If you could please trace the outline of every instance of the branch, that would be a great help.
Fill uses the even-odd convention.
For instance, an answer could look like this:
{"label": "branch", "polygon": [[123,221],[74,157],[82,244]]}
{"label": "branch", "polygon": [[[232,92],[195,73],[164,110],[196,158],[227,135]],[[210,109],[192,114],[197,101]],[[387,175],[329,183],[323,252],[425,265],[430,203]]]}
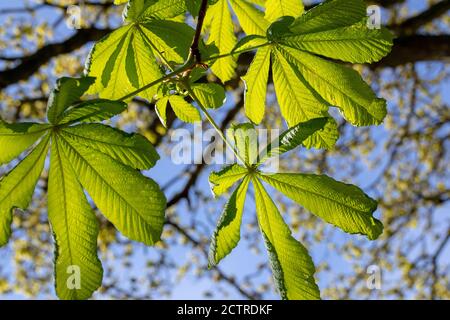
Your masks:
{"label": "branch", "polygon": [[414,16],[407,19],[403,22],[396,26],[389,27],[395,30],[398,34],[407,35],[413,34],[415,32],[420,28],[428,23],[432,22],[435,19],[446,14],[449,9],[450,11],[450,0],[443,0],[431,6],[426,10]]}
{"label": "branch", "polygon": [[207,10],[208,0],[202,0],[201,6],[200,6],[197,24],[194,37],[191,45],[190,52],[191,54],[194,58],[196,63],[201,63],[201,56],[199,48],[199,43],[202,29]]}
{"label": "branch", "polygon": [[113,30],[107,29],[88,28],[90,29],[80,29],[71,37],[60,43],[49,44],[44,46],[29,56],[23,58],[21,63],[15,67],[0,72],[0,90],[21,80],[26,80],[36,72],[38,71],[40,67],[50,61],[52,58],[62,54],[70,53],[75,50],[78,49],[90,41],[97,41]]}
{"label": "branch", "polygon": [[393,48],[390,54],[379,62],[370,66],[373,68],[388,67],[394,67],[406,64],[424,61],[447,61],[450,57],[450,35],[413,35],[409,36],[406,36],[395,39]]}

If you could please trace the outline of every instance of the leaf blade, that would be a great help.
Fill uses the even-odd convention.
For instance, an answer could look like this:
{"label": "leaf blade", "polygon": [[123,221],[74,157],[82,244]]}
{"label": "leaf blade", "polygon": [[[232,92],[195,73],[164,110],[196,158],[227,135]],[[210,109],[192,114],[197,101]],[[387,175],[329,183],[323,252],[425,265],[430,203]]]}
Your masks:
{"label": "leaf blade", "polygon": [[50,127],[50,125],[34,123],[17,123],[11,124],[1,121],[0,122],[0,165],[7,163],[20,155],[24,151],[34,144]]}
{"label": "leaf blade", "polygon": [[[48,215],[55,241],[55,286],[58,297],[65,300],[79,300],[88,298],[101,286],[103,271],[100,261],[97,256],[97,237],[100,229],[94,213],[91,208],[71,166],[69,160],[65,158],[59,145],[57,139],[53,139],[51,154],[48,191]],[[72,268],[80,268],[74,272],[80,272],[80,287],[76,288],[76,283],[72,283],[73,287],[68,286]]]}
{"label": "leaf blade", "polygon": [[151,245],[159,241],[164,221],[164,213],[166,205],[166,200],[158,185],[151,179],[145,177],[135,170],[120,163],[108,156],[100,152],[96,152],[80,144],[65,139],[64,133],[60,133],[61,145],[67,158],[72,162],[74,169],[78,174],[79,181],[88,192],[101,212],[111,221],[120,232],[130,239]]}
{"label": "leaf blade", "polygon": [[66,138],[90,148],[97,150],[107,155],[123,164],[136,169],[147,170],[154,166],[160,157],[151,143],[143,136],[139,134],[129,134],[122,131],[103,124],[81,124],[79,125],[70,127],[63,129],[64,134]]}
{"label": "leaf blade", "polygon": [[44,166],[45,159],[48,149],[48,143],[49,139],[47,135],[34,149],[29,155],[25,158],[12,170],[0,180],[0,247],[6,244],[11,234],[11,230],[12,212],[14,208],[20,208],[25,210],[28,206],[31,200],[34,190]]}
{"label": "leaf blade", "polygon": [[208,261],[209,261],[209,266],[215,266],[236,247],[240,239],[240,231],[246,195],[250,179],[249,177],[246,177],[238,186],[227,202],[219,220],[215,231],[211,239]]}
{"label": "leaf blade", "polygon": [[372,240],[376,239],[382,233],[383,227],[382,223],[372,216],[377,207],[377,202],[365,194],[360,188],[337,181],[325,175],[304,174],[282,173],[277,174],[261,176],[264,181],[268,183],[294,201],[298,203],[317,216],[351,234],[361,234],[365,235]]}
{"label": "leaf blade", "polygon": [[320,293],[314,279],[315,268],[312,260],[304,246],[292,236],[289,228],[283,220],[277,208],[258,179],[252,179],[255,191],[255,201],[258,220],[266,245],[269,255],[272,270],[275,282],[282,299],[288,299],[292,300],[303,299],[320,299]]}

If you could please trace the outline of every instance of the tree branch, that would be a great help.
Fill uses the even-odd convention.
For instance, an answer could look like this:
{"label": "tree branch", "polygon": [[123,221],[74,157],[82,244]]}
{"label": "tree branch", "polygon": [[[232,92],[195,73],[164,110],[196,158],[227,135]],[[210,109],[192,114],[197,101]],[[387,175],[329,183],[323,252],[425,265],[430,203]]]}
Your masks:
{"label": "tree branch", "polygon": [[111,29],[104,29],[90,28],[88,29],[80,29],[71,37],[60,43],[49,44],[44,46],[29,56],[23,58],[21,63],[15,67],[0,72],[0,90],[21,80],[26,80],[36,72],[38,71],[40,67],[50,61],[54,57],[63,54],[69,53],[81,47],[91,41],[96,41],[112,31]]}
{"label": "tree branch", "polygon": [[431,6],[426,10],[414,16],[407,19],[403,22],[396,26],[389,27],[394,30],[399,34],[404,35],[410,35],[417,31],[420,28],[428,23],[432,22],[434,19],[438,18],[446,13],[450,8],[450,0],[443,0]]}
{"label": "tree branch", "polygon": [[202,29],[204,21],[206,14],[208,4],[208,0],[202,0],[201,6],[200,6],[197,24],[194,37],[190,48],[190,52],[191,54],[194,58],[196,63],[201,63],[201,56],[199,48],[199,43]]}
{"label": "tree branch", "polygon": [[450,35],[413,35],[409,36],[406,36],[395,39],[393,48],[390,54],[379,62],[370,66],[373,68],[388,67],[394,67],[405,64],[426,61],[447,61],[450,57]]}

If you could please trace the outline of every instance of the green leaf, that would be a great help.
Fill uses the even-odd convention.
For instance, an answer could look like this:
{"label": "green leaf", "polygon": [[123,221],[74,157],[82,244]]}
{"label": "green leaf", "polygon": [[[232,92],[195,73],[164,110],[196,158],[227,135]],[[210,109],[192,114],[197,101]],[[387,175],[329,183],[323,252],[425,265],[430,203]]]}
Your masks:
{"label": "green leaf", "polygon": [[87,191],[99,209],[115,226],[122,234],[133,240],[142,242],[149,245],[159,242],[164,222],[164,213],[166,205],[166,200],[158,185],[152,180],[143,176],[136,170],[124,165],[105,154],[87,147],[70,139],[63,131],[59,136],[61,148],[67,158],[71,162],[81,184]]}
{"label": "green leaf", "polygon": [[[236,43],[236,37],[234,33],[234,26],[228,0],[218,0],[215,4],[209,6],[205,20],[205,26],[209,26],[210,30],[209,34],[208,43],[213,44],[218,48],[220,55],[225,55],[231,53]],[[245,33],[250,34],[264,35],[269,24],[264,18],[262,12],[246,0],[229,0],[230,3],[239,21],[240,25],[243,29]],[[229,80],[235,75],[236,61],[236,57],[230,55],[216,60],[212,66],[212,71],[224,82]]]}
{"label": "green leaf", "polygon": [[269,47],[259,48],[254,59],[249,67],[246,75],[242,78],[245,83],[245,111],[246,115],[253,123],[258,124],[261,122],[264,116],[265,108],[267,83],[268,79],[270,63],[270,54],[271,50]]}
{"label": "green leaf", "polygon": [[283,154],[292,150],[301,145],[307,138],[311,136],[316,132],[323,129],[327,122],[329,118],[316,118],[296,125],[285,131],[277,138],[267,146],[265,150],[260,154],[261,164],[266,159],[275,156]]}
{"label": "green leaf", "polygon": [[11,124],[1,121],[0,122],[0,165],[7,163],[14,159],[31,146],[51,127],[47,124],[29,123],[19,123]]}
{"label": "green leaf", "polygon": [[[65,156],[57,139],[52,139],[52,146],[48,188],[48,214],[55,242],[55,284],[57,295],[62,299],[80,300],[89,298],[95,290],[101,286],[103,270],[97,255],[97,240],[99,229],[96,217],[88,202],[81,186],[77,179],[77,174],[72,168],[70,162]],[[80,277],[79,288],[69,278],[79,271]],[[71,288],[68,284],[72,284]]]}
{"label": "green leaf", "polygon": [[191,88],[201,104],[207,108],[216,109],[223,105],[226,97],[224,88],[221,85],[213,83],[196,83],[191,85]]}
{"label": "green leaf", "polygon": [[101,152],[107,155],[123,164],[136,169],[147,170],[154,166],[159,159],[159,156],[152,144],[143,136],[139,134],[129,134],[106,125],[98,124],[82,124],[75,126],[63,129],[64,136],[68,141],[72,141]]}
{"label": "green leaf", "polygon": [[240,25],[246,34],[251,35],[265,35],[266,31],[269,26],[269,22],[264,18],[264,13],[257,9],[252,4],[247,1],[243,0],[230,0],[230,3],[239,21]]}
{"label": "green leaf", "polygon": [[18,208],[25,210],[29,205],[36,185],[43,169],[48,148],[48,136],[46,136],[27,157],[23,160],[11,171],[0,180],[0,247],[6,244],[11,234],[12,210]]}
{"label": "green leaf", "polygon": [[327,222],[332,224],[351,234],[361,234],[365,235],[372,240],[377,238],[382,233],[383,227],[382,223],[372,216],[377,207],[377,202],[369,197],[359,188],[353,185],[346,184],[337,181],[325,175],[282,173],[278,174],[261,176],[262,179],[287,196]]}
{"label": "green leaf", "polygon": [[331,62],[302,51],[283,46],[281,51],[298,69],[301,74],[309,84],[315,90],[328,102],[340,108],[346,120],[354,125],[359,126],[377,125],[381,123],[386,115],[386,100],[377,98],[372,90],[362,79],[358,72],[348,67]]}
{"label": "green leaf", "polygon": [[88,89],[95,81],[95,78],[90,77],[78,78],[72,78],[64,77],[58,79],[55,87],[51,92],[49,97],[48,104],[47,117],[50,123],[54,124],[58,123],[59,118],[67,108],[76,102],[78,102],[80,98]]}
{"label": "green leaf", "polygon": [[264,36],[253,35],[249,35],[244,37],[240,39],[233,49],[232,52],[235,54],[239,54],[244,52],[253,50],[259,47],[264,46],[268,44],[268,39]]}
{"label": "green leaf", "polygon": [[180,64],[186,60],[188,56],[191,43],[194,36],[194,30],[185,23],[163,20],[159,21],[151,21],[146,23],[141,26],[141,31],[147,37],[147,41],[152,44],[155,48],[166,60]]}
{"label": "green leaf", "polygon": [[374,29],[368,29],[366,18],[362,21],[353,25],[320,32],[295,35],[288,35],[283,37],[282,43],[291,47],[303,50],[334,59],[355,63],[370,63],[378,61],[389,53],[393,44],[393,36],[386,28]]}
{"label": "green leaf", "polygon": [[226,133],[229,140],[234,141],[234,145],[238,153],[244,160],[246,166],[252,166],[256,164],[258,155],[259,148],[258,139],[258,133],[255,128],[253,124],[249,123],[241,123],[243,124],[233,125]]}
{"label": "green leaf", "polygon": [[[185,0],[160,0],[156,1],[147,1],[145,9],[139,17],[139,20],[143,21],[153,19],[157,19],[159,20],[172,18],[184,13],[186,11],[186,7]],[[148,2],[151,5],[147,5]]]}
{"label": "green leaf", "polygon": [[326,124],[322,130],[304,140],[302,144],[307,148],[325,149],[332,150],[334,147],[339,137],[338,126],[334,118],[328,115]]}
{"label": "green leaf", "polygon": [[302,74],[298,72],[292,62],[285,59],[279,50],[273,50],[273,62],[272,71],[275,90],[278,102],[280,106],[282,115],[286,120],[289,126],[293,126],[301,122],[324,116],[328,109],[329,104],[317,93],[305,79]]}
{"label": "green leaf", "polygon": [[183,97],[175,95],[171,95],[168,100],[170,105],[172,108],[176,116],[181,120],[188,123],[194,123],[202,120],[199,110],[189,103],[185,101]]}
{"label": "green leaf", "polygon": [[303,4],[301,0],[267,0],[265,3],[266,10],[265,13],[265,17],[268,21],[272,22],[277,20],[278,18],[286,16],[298,17],[303,13],[304,9]]}
{"label": "green leaf", "polygon": [[289,28],[289,27],[293,22],[295,20],[294,17],[290,16],[283,16],[271,24],[266,33],[267,39],[273,42],[279,42],[280,38],[287,35],[292,33]]}
{"label": "green leaf", "polygon": [[212,237],[209,253],[209,265],[212,266],[216,265],[236,247],[240,239],[240,231],[246,195],[250,179],[249,177],[246,177],[235,190],[226,204],[215,231]]}
{"label": "green leaf", "polygon": [[366,15],[366,3],[362,0],[333,0],[331,1],[327,1],[320,4],[309,10],[299,17],[296,20],[290,27],[292,32],[298,34],[302,34],[318,32],[342,27],[349,26],[362,20]]}
{"label": "green leaf", "polygon": [[312,260],[304,246],[292,236],[289,228],[283,220],[277,208],[258,179],[253,179],[254,184],[256,209],[259,225],[265,241],[276,286],[282,298],[291,300],[304,299],[320,299],[320,293],[314,279],[315,268]]}
{"label": "green leaf", "polygon": [[[208,40],[208,44],[214,43],[219,50],[219,54],[225,54],[231,52],[236,42],[236,37],[234,33],[234,27],[230,11],[229,10],[227,0],[219,0],[217,3],[209,7],[205,19],[210,26],[210,31]],[[222,58],[215,61],[211,68],[214,73],[224,82],[228,81],[234,76],[236,64],[235,60],[231,55],[226,57]]]}
{"label": "green leaf", "polygon": [[[96,78],[96,82],[90,88],[88,93],[93,94],[99,93],[101,98],[118,99],[135,90],[163,76],[157,61],[158,52],[155,52],[153,43],[149,43],[148,37],[143,33],[143,29],[135,25],[126,25],[114,31],[96,43],[92,49],[87,60],[85,73]],[[157,89],[155,86],[140,93],[139,96],[151,101]]]}
{"label": "green leaf", "polygon": [[164,126],[165,127],[167,127],[167,123],[166,111],[169,98],[170,97],[166,96],[158,100],[155,105],[155,109],[159,119]]}
{"label": "green leaf", "polygon": [[119,101],[114,101],[103,99],[94,99],[79,104],[74,106],[67,109],[61,117],[61,120],[57,123],[61,125],[64,124],[80,122],[87,122],[108,120],[114,116],[121,113],[127,109],[127,104],[123,102]]}
{"label": "green leaf", "polygon": [[209,179],[210,185],[213,193],[215,197],[219,196],[223,194],[239,180],[240,180],[248,173],[247,169],[237,164],[233,164],[225,167],[220,170],[221,171],[215,172],[211,172]]}

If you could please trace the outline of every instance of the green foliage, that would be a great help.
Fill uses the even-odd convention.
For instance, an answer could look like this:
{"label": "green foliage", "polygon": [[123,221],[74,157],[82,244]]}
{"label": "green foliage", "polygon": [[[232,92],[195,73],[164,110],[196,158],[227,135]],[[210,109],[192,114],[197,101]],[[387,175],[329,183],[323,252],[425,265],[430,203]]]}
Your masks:
{"label": "green foliage", "polygon": [[[285,173],[266,174],[256,168],[269,158],[292,150],[303,143],[309,137],[324,129],[328,121],[328,118],[318,118],[297,125],[281,134],[276,143],[272,142],[260,155],[256,166],[246,163],[246,167],[235,165],[226,167],[210,176],[210,181],[214,195],[222,194],[239,181],[241,181],[228,201],[212,238],[209,259],[211,265],[216,264],[233,250],[239,241],[243,209],[249,180],[252,182],[255,194],[255,202],[258,221],[267,248],[275,282],[282,299],[316,299],[320,297],[318,288],[314,281],[315,268],[305,247],[292,236],[290,230],[283,220],[275,204],[260,181],[266,182],[319,217],[349,233],[357,233],[365,235],[370,239],[376,239],[382,231],[382,223],[372,216],[378,204],[355,186],[336,181],[324,175]],[[251,159],[252,149],[250,145],[251,138],[246,140],[243,148],[237,148],[245,160]],[[253,130],[253,125],[248,124],[238,127],[243,131]],[[237,133],[236,144],[242,139],[243,133]],[[252,136],[247,133],[247,138]]]}
{"label": "green foliage", "polygon": [[[81,96],[93,82],[93,78],[64,78],[59,80],[57,86],[52,92],[48,107],[48,116],[49,124],[27,123],[11,124],[2,123],[0,129],[1,153],[3,163],[8,162],[31,147],[29,154],[12,170],[0,180],[0,244],[5,246],[11,233],[12,212],[16,208],[26,209],[30,203],[33,192],[43,169],[48,150],[51,145],[48,187],[48,214],[55,242],[55,285],[58,296],[63,299],[87,299],[101,284],[103,271],[97,253],[98,223],[85,195],[84,190],[88,192],[97,207],[123,234],[131,239],[151,245],[159,240],[162,231],[166,201],[165,197],[155,182],[134,169],[149,169],[154,166],[159,157],[152,145],[141,135],[129,134],[99,123],[82,123],[87,121],[108,119],[112,116],[125,110],[126,104],[122,102],[105,100],[94,100],[79,102]],[[79,268],[81,288],[67,286],[73,267]]]}
{"label": "green foliage", "polygon": [[[163,19],[171,18],[184,12],[185,8],[184,1],[175,0],[153,1],[136,0],[129,2],[124,14],[126,24],[103,38],[94,45],[87,60],[85,74],[96,78],[95,84],[90,88],[89,93],[100,93],[100,97],[111,99],[118,99],[130,92],[162,77],[163,71],[157,61],[161,61],[169,65],[182,64],[187,57],[188,50],[193,34],[193,29],[183,23]],[[157,88],[153,87],[142,92],[140,96],[150,101],[156,93]]]}
{"label": "green foliage", "polygon": [[[388,53],[392,45],[392,35],[385,29],[369,29],[366,24],[366,13],[364,3],[358,0],[339,0],[327,2],[312,9],[296,19],[284,16],[271,24],[267,31],[267,45],[259,49],[244,79],[246,84],[246,115],[253,123],[260,123],[264,115],[266,90],[265,86],[271,63],[275,90],[282,114],[290,127],[300,122],[327,115],[330,106],[338,107],[347,121],[358,126],[380,124],[386,115],[386,102],[382,99],[378,99],[367,84],[363,81],[358,73],[350,68],[313,55],[314,54],[344,61],[361,63],[378,61]],[[337,139],[337,128],[334,122],[330,121],[327,131],[321,132],[321,136],[313,136],[304,144],[309,147],[324,148],[331,148]],[[270,1],[270,3],[279,3],[275,8],[282,9],[281,1]]]}
{"label": "green foliage", "polygon": [[[94,44],[87,60],[84,78],[60,78],[50,95],[47,113],[48,123],[0,123],[0,164],[9,163],[26,151],[31,150],[0,182],[0,245],[6,244],[11,233],[12,212],[16,208],[27,209],[50,150],[48,193],[48,214],[55,241],[55,282],[57,295],[63,299],[87,299],[101,285],[103,272],[97,253],[98,222],[85,194],[85,190],[99,210],[127,238],[151,245],[159,241],[164,223],[165,197],[156,183],[138,171],[152,168],[159,158],[155,148],[142,136],[123,132],[98,122],[108,119],[126,110],[126,102],[138,95],[152,103],[162,124],[167,127],[167,107],[171,108],[178,119],[190,123],[203,120],[200,110],[242,161],[209,175],[214,196],[221,196],[237,184],[226,204],[211,241],[209,263],[213,267],[237,246],[247,192],[251,184],[255,195],[256,214],[269,257],[277,289],[283,299],[317,299],[321,297],[314,279],[315,266],[305,247],[295,239],[263,184],[268,184],[325,221],[349,233],[362,234],[373,240],[381,234],[384,225],[372,216],[378,204],[356,186],[344,184],[324,175],[297,173],[264,173],[259,169],[268,159],[286,153],[300,146],[331,149],[338,138],[337,122],[329,115],[329,107],[337,107],[347,121],[356,126],[379,125],[386,116],[386,101],[379,99],[354,69],[329,59],[353,63],[372,63],[387,55],[392,45],[392,35],[385,29],[369,29],[366,24],[366,12],[363,0],[341,0],[327,1],[306,12],[300,0],[209,0],[204,24],[196,27],[209,36],[205,45],[188,24],[182,22],[187,11],[197,17],[201,0],[129,0],[124,9],[124,25]],[[233,78],[237,67],[236,55],[254,50],[255,56],[243,79],[245,86],[245,112],[251,122],[234,125],[225,137],[208,111],[223,106],[226,96],[225,88],[217,83],[204,83],[208,76],[205,63],[211,63],[211,70],[223,83]],[[269,74],[271,74],[278,103],[289,128],[262,152],[253,127],[264,119]],[[67,286],[71,266],[79,266],[82,277],[82,287],[74,290]],[[233,14],[247,36],[237,40]],[[99,98],[80,100],[84,93],[98,94]],[[116,0],[117,6],[128,1]]]}

